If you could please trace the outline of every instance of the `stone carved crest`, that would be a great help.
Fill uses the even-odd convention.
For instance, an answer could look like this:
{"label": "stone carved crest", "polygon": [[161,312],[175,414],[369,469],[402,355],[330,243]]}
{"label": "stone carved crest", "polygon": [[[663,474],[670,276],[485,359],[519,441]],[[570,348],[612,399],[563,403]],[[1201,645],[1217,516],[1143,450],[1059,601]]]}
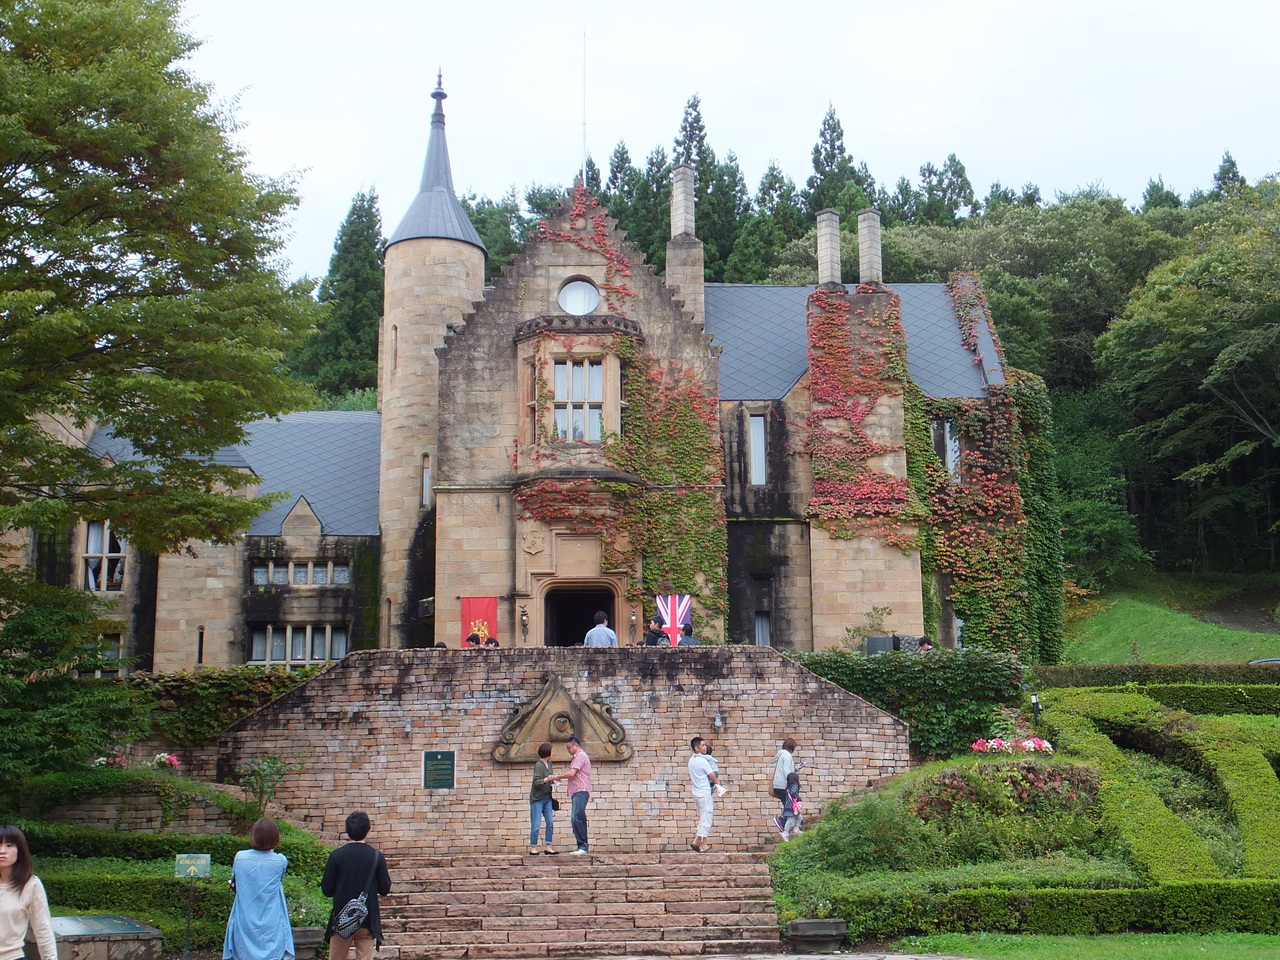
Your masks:
{"label": "stone carved crest", "polygon": [[542,553],[545,548],[545,536],[543,532],[539,530],[528,530],[523,535],[523,550],[530,555],[534,555]]}
{"label": "stone carved crest", "polygon": [[627,742],[625,730],[612,715],[612,708],[594,697],[580,702],[570,697],[558,675],[548,672],[543,674],[544,688],[540,694],[522,704],[504,725],[492,752],[495,762],[532,763],[536,761],[538,747],[546,741],[552,744],[552,760],[562,762],[570,760],[566,743],[569,736],[576,736],[593,763],[630,760],[634,753],[632,745]]}

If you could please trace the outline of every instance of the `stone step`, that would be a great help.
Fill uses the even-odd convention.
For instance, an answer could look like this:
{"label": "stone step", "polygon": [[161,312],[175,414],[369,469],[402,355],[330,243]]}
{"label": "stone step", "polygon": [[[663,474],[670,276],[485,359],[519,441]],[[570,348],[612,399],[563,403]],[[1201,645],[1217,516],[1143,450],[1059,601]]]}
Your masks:
{"label": "stone step", "polygon": [[538,957],[691,956],[708,954],[778,952],[780,941],[768,868],[759,854],[720,853],[699,855],[691,852],[548,857],[502,856],[424,857],[401,861],[392,872],[393,893],[381,901],[385,941],[381,956],[389,960],[415,960],[428,957],[467,960]]}
{"label": "stone step", "polygon": [[574,844],[570,838],[559,855],[552,857],[541,854],[531,856],[523,854],[499,855],[486,854],[429,856],[425,855],[410,855],[388,858],[393,871],[397,868],[463,869],[470,868],[508,868],[512,866],[551,862],[567,856],[576,861],[612,864],[616,865],[670,863],[697,863],[705,866],[726,863],[763,863],[763,854],[756,852],[718,852],[714,850],[699,854],[685,848],[666,852],[635,854],[602,852],[594,851],[587,857],[574,857],[570,852]]}
{"label": "stone step", "polygon": [[491,960],[550,957],[555,958],[583,957],[590,958],[613,956],[633,958],[663,956],[704,956],[766,954],[776,955],[781,947],[778,939],[757,939],[715,940],[636,940],[607,943],[586,942],[572,943],[442,944],[385,945],[379,952],[379,960]]}

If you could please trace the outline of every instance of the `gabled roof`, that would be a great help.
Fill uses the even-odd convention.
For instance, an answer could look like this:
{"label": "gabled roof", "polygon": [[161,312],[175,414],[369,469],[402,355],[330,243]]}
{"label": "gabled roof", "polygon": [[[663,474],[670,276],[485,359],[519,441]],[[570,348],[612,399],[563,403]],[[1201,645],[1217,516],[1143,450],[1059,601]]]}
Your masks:
{"label": "gabled roof", "polygon": [[486,251],[485,245],[455,195],[445,135],[445,120],[442,104],[446,95],[439,83],[432,95],[436,102],[431,121],[429,140],[420,191],[399,225],[388,240],[388,246],[404,240],[422,238],[438,238],[460,240]]}
{"label": "gabled roof", "polygon": [[369,411],[311,411],[287,415],[279,420],[261,420],[247,426],[248,441],[237,449],[261,480],[258,493],[287,492],[289,496],[254,519],[248,532],[254,536],[280,536],[282,523],[303,495],[328,536],[378,536],[380,414]]}
{"label": "gabled roof", "polygon": [[[706,330],[723,349],[719,363],[719,398],[732,401],[782,399],[806,371],[808,362],[806,300],[816,287],[707,284],[705,290]],[[895,284],[890,288],[901,297],[902,320],[907,343],[908,367],[912,378],[928,397],[985,397],[988,383],[1004,383],[990,329],[984,324],[975,325],[982,362],[962,344],[960,325],[951,296],[944,284]]]}

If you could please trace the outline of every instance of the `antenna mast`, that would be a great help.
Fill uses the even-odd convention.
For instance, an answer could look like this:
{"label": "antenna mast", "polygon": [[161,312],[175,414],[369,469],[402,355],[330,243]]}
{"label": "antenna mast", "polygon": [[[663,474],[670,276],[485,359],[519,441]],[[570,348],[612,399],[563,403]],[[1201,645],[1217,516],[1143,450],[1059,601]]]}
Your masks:
{"label": "antenna mast", "polygon": [[581,176],[583,188],[587,189],[586,171],[587,153],[587,35],[584,29],[583,37],[582,66],[583,70],[582,87],[583,103],[582,110],[582,143]]}

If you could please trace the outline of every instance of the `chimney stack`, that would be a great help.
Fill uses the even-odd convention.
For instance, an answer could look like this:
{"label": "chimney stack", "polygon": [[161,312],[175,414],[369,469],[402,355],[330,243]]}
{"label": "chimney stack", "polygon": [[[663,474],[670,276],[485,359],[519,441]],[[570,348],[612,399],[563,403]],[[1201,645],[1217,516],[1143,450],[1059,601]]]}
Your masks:
{"label": "chimney stack", "polygon": [[683,236],[695,237],[695,196],[694,183],[695,171],[691,165],[683,164],[674,168],[672,175],[673,185],[671,201],[671,239]]}
{"label": "chimney stack", "polygon": [[817,212],[817,240],[818,286],[841,285],[841,263],[839,217],[838,212],[832,209],[825,209]]}
{"label": "chimney stack", "polygon": [[858,213],[859,283],[864,284],[883,284],[883,275],[880,215],[873,207]]}
{"label": "chimney stack", "polygon": [[683,163],[672,170],[671,217],[671,238],[667,244],[666,267],[666,281],[699,325],[705,322],[705,286],[704,282],[705,262],[703,243],[697,237],[695,231],[694,167]]}

